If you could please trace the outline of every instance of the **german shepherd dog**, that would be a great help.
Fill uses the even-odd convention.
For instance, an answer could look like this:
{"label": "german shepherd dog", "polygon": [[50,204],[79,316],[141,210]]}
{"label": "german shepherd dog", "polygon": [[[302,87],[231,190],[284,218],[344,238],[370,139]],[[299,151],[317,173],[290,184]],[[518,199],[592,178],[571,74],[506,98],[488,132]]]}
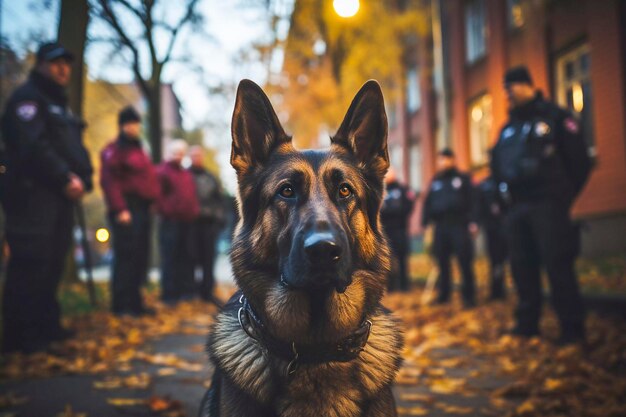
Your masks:
{"label": "german shepherd dog", "polygon": [[288,135],[284,131],[268,98],[254,82],[243,79],[238,88],[232,124],[232,144],[231,163],[238,175],[240,220],[234,233],[231,260],[236,281],[240,289],[217,317],[209,336],[208,351],[215,368],[212,386],[203,401],[199,415],[214,417],[370,417],[397,416],[391,386],[400,365],[403,342],[399,321],[380,305],[390,267],[390,252],[379,221],[384,176],[389,166],[387,143],[387,122],[382,92],[377,82],[369,81],[358,92],[328,150],[295,150]]}

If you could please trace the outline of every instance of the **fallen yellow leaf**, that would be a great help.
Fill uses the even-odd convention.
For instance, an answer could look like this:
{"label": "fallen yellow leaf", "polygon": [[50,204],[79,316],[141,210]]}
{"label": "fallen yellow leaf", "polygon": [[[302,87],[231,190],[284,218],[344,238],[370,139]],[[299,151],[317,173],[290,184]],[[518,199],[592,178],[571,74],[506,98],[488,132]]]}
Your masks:
{"label": "fallen yellow leaf", "polygon": [[108,404],[118,407],[135,406],[140,405],[144,405],[148,404],[146,399],[134,398],[108,398],[107,401]]}

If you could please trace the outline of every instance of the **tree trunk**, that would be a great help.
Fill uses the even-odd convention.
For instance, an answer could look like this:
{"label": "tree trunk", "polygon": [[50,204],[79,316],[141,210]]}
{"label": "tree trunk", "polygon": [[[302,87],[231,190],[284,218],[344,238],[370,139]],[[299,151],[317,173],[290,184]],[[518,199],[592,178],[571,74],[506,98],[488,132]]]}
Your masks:
{"label": "tree trunk", "polygon": [[84,54],[89,16],[89,6],[87,0],[62,0],[60,7],[60,18],[58,30],[58,41],[62,44],[76,56],[72,66],[73,75],[68,89],[69,103],[70,107],[75,114],[82,118],[82,105],[84,77]]}
{"label": "tree trunk", "polygon": [[148,134],[152,152],[152,159],[154,163],[160,163],[163,157],[162,148],[163,136],[161,107],[162,103],[161,94],[161,83],[156,81],[151,88],[148,100]]}
{"label": "tree trunk", "polygon": [[[68,89],[69,106],[74,114],[82,118],[82,114],[84,74],[84,54],[89,16],[89,8],[87,0],[62,0],[60,6],[60,17],[57,36],[60,43],[74,54],[74,61],[72,65],[72,75]],[[67,256],[63,277],[63,282],[79,282],[78,271],[74,256],[74,246],[73,244]]]}

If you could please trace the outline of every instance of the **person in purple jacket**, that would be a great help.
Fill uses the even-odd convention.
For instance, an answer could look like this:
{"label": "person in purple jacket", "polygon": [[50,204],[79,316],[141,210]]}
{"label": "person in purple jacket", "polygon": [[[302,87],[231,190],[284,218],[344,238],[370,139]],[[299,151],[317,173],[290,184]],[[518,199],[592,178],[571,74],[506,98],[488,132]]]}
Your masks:
{"label": "person in purple jacket", "polygon": [[149,157],[142,147],[140,139],[141,127],[141,118],[135,109],[129,106],[120,111],[118,119],[120,132],[118,137],[104,148],[101,154],[101,184],[108,210],[109,221],[112,233],[114,260],[113,258],[111,286],[112,311],[116,314],[137,316],[153,312],[143,306],[140,290],[141,286],[147,279],[151,228],[150,207],[159,195],[159,185],[154,167]]}
{"label": "person in purple jacket", "polygon": [[195,184],[192,174],[181,165],[187,151],[187,145],[185,141],[177,139],[171,142],[167,149],[167,160],[158,166],[157,173],[161,187],[161,193],[157,204],[157,208],[161,218],[160,223],[159,243],[161,258],[161,299],[168,304],[174,304],[180,300],[189,299],[196,295],[191,256],[189,235],[193,221],[197,218],[200,210],[197,198]]}

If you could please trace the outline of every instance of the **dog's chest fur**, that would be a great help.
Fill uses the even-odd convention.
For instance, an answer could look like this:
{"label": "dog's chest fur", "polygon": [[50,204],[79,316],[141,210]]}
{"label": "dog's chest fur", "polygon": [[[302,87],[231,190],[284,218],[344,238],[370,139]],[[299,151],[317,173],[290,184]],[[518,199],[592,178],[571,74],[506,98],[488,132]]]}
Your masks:
{"label": "dog's chest fur", "polygon": [[370,318],[372,322],[371,334],[365,349],[357,359],[346,363],[334,362],[316,365],[303,365],[290,377],[285,376],[286,362],[273,356],[243,331],[236,317],[226,312],[219,315],[213,329],[212,336],[209,342],[209,352],[217,368],[239,388],[264,407],[271,407],[278,417],[306,417],[310,416],[347,417],[356,417],[361,415],[365,403],[391,384],[400,364],[400,353],[402,342],[397,320],[381,309]]}

